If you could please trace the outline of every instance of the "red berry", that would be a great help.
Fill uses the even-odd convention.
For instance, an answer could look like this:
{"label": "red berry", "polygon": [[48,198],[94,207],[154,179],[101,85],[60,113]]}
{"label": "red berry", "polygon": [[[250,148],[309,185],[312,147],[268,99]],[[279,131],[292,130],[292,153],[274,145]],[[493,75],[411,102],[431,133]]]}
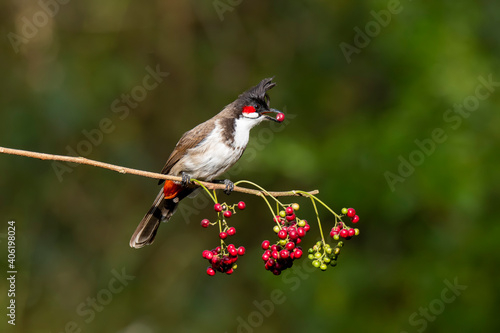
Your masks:
{"label": "red berry", "polygon": [[281,258],[285,259],[289,257],[289,251],[287,250],[281,250],[280,253],[279,252]]}
{"label": "red berry", "polygon": [[296,219],[296,215],[292,213],[291,215],[287,215],[286,218],[286,220],[290,222],[291,221],[295,220]]}
{"label": "red berry", "polygon": [[214,254],[212,252],[208,252],[205,256],[206,259],[211,260],[213,258]]}
{"label": "red berry", "polygon": [[332,231],[335,232],[339,233],[340,232],[340,228],[338,227],[334,227],[333,226]]}
{"label": "red berry", "polygon": [[295,240],[296,244],[300,244],[302,240],[300,239],[302,238],[298,238]]}
{"label": "red berry", "polygon": [[298,231],[293,230],[289,232],[289,235],[291,239],[297,239],[299,236],[297,232]]}
{"label": "red berry", "polygon": [[348,237],[349,236],[349,232],[345,229],[342,229],[340,232],[340,236],[344,238]]}
{"label": "red berry", "polygon": [[297,227],[297,233],[299,237],[304,237],[306,232],[305,233],[305,229],[303,227],[299,227],[298,229]]}
{"label": "red berry", "polygon": [[353,218],[356,214],[356,213],[355,209],[351,208],[349,208],[347,212],[347,216],[351,218]]}
{"label": "red berry", "polygon": [[278,234],[278,237],[281,239],[285,239],[287,236],[287,232],[284,230],[280,230]]}
{"label": "red berry", "polygon": [[279,256],[279,252],[277,251],[273,251],[272,253],[272,257],[275,259],[277,259]]}
{"label": "red berry", "polygon": [[290,215],[294,213],[294,211],[292,207],[290,206],[288,207],[286,207],[285,212],[287,215]]}
{"label": "red berry", "polygon": [[311,225],[307,224],[303,227],[306,232],[308,232],[310,230],[310,226]]}
{"label": "red berry", "polygon": [[284,121],[285,117],[284,113],[279,112],[281,113],[276,114],[276,119],[278,122],[282,122]]}
{"label": "red berry", "polygon": [[215,271],[212,267],[208,267],[207,269],[207,273],[209,276],[213,276],[215,275]]}
{"label": "red berry", "polygon": [[241,201],[238,203],[238,208],[241,210],[245,209],[246,205],[245,202]]}
{"label": "red berry", "polygon": [[266,253],[265,252],[262,256],[262,259],[265,261],[269,260],[270,256],[270,254]]}
{"label": "red berry", "polygon": [[237,251],[238,255],[239,255],[241,256],[245,254],[245,248],[242,246],[240,246]]}
{"label": "red berry", "polygon": [[225,232],[221,232],[219,235],[220,238],[222,239],[226,239],[227,237],[227,233]]}
{"label": "red berry", "polygon": [[289,250],[290,250],[294,249],[295,245],[293,242],[288,242],[286,245],[286,249]]}
{"label": "red berry", "polygon": [[303,254],[302,250],[298,249],[295,249],[294,251],[294,255],[296,259],[299,259],[302,255]]}
{"label": "red berry", "polygon": [[230,269],[226,271],[227,276],[228,275],[231,275],[233,272],[234,271],[233,268],[230,268]]}
{"label": "red berry", "polygon": [[221,212],[222,210],[222,205],[218,203],[214,205],[214,210],[217,212]]}
{"label": "red berry", "polygon": [[210,222],[208,219],[203,219],[201,222],[201,226],[205,228],[207,228],[209,226]]}
{"label": "red berry", "polygon": [[360,216],[356,215],[352,218],[352,223],[356,223],[359,222],[359,217]]}
{"label": "red berry", "polygon": [[231,236],[235,234],[236,232],[235,228],[234,227],[230,227],[227,231],[228,236]]}
{"label": "red berry", "polygon": [[232,216],[232,212],[228,210],[223,213],[224,217],[229,218]]}
{"label": "red berry", "polygon": [[203,258],[206,258],[207,253],[212,253],[210,251],[206,250],[205,249],[202,253]]}
{"label": "red berry", "polygon": [[228,253],[229,251],[230,255],[234,256],[238,255],[238,251],[233,247],[234,248],[228,248]]}
{"label": "red berry", "polygon": [[269,249],[270,243],[268,240],[266,240],[262,242],[262,249],[266,250]]}
{"label": "red berry", "polygon": [[348,235],[351,237],[355,235],[355,231],[352,227],[350,230],[349,228]]}

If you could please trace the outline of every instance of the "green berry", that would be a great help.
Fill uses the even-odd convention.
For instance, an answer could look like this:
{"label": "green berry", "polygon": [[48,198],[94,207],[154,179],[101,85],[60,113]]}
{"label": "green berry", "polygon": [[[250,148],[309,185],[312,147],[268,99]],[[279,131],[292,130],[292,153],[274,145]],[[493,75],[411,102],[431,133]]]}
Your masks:
{"label": "green berry", "polygon": [[326,248],[326,252],[327,254],[331,254],[333,250],[331,249],[333,248],[330,247]]}
{"label": "green berry", "polygon": [[335,248],[334,253],[336,255],[338,255],[340,252],[340,248],[336,247],[338,248]]}
{"label": "green berry", "polygon": [[297,223],[299,227],[304,227],[306,224],[305,220],[301,220]]}
{"label": "green berry", "polygon": [[343,215],[347,214],[348,210],[347,208],[342,208],[341,212]]}
{"label": "green berry", "polygon": [[357,228],[354,229],[355,233],[355,236],[359,235],[359,229]]}
{"label": "green berry", "polygon": [[314,260],[314,254],[308,254],[308,259],[310,260]]}
{"label": "green berry", "polygon": [[320,269],[323,271],[325,271],[327,269],[327,265],[323,263],[323,264],[320,265]]}
{"label": "green berry", "polygon": [[280,231],[280,227],[276,225],[273,227],[273,231],[276,233],[278,233]]}
{"label": "green berry", "polygon": [[284,246],[287,244],[287,240],[286,239],[282,239],[279,241],[279,245]]}
{"label": "green berry", "polygon": [[322,244],[321,240],[320,242],[319,240],[316,244],[317,247],[320,248],[321,248]]}
{"label": "green berry", "polygon": [[312,263],[313,266],[317,268],[320,267],[321,264],[320,261],[316,260],[315,259]]}
{"label": "green berry", "polygon": [[337,245],[337,246],[341,248],[341,246],[342,248],[344,244],[343,241],[339,241]]}
{"label": "green berry", "polygon": [[334,240],[338,241],[340,238],[339,234],[335,234],[333,237]]}
{"label": "green berry", "polygon": [[315,258],[320,258],[322,256],[320,252],[316,252],[314,255]]}
{"label": "green berry", "polygon": [[284,218],[286,216],[286,212],[283,210],[282,209],[279,213],[279,216]]}
{"label": "green berry", "polygon": [[332,260],[330,263],[330,266],[334,266],[333,267],[337,265],[337,261],[336,260]]}
{"label": "green berry", "polygon": [[313,248],[309,248],[308,251],[308,253],[313,253],[314,251],[314,249]]}
{"label": "green berry", "polygon": [[328,264],[331,260],[329,259],[331,258],[326,257],[323,259],[324,263]]}

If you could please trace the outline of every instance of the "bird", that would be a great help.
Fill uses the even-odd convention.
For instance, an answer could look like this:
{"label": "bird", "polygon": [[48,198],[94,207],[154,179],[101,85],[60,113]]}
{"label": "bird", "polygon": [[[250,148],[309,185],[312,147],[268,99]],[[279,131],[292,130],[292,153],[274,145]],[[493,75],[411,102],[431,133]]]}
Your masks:
{"label": "bird", "polygon": [[[164,183],[151,207],[140,222],[132,236],[129,245],[133,248],[141,248],[154,242],[160,223],[168,221],[174,213],[180,201],[195,191],[197,187],[190,184],[191,179],[195,179],[225,184],[224,192],[229,195],[235,186],[229,179],[221,180],[216,179],[230,168],[240,159],[249,141],[250,130],[257,125],[266,120],[281,122],[284,118],[284,113],[269,107],[270,101],[267,91],[276,85],[272,78],[264,78],[255,86],[240,94],[236,100],[226,106],[216,115],[183,134],[173,150],[161,172],[163,174],[181,177],[181,182],[159,180],[158,185]],[[272,113],[274,117],[267,115]]]}

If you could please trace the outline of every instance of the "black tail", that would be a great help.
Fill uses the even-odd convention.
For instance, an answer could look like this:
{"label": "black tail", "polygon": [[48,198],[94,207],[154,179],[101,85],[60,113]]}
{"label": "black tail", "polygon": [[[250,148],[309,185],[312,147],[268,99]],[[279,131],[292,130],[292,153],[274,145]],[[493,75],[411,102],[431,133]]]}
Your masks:
{"label": "black tail", "polygon": [[129,247],[136,248],[140,248],[153,243],[160,223],[168,221],[175,212],[176,209],[179,202],[193,191],[192,189],[184,188],[177,197],[170,199],[164,199],[163,187],[156,198],[152,206],[143,218],[136,229],[130,240]]}

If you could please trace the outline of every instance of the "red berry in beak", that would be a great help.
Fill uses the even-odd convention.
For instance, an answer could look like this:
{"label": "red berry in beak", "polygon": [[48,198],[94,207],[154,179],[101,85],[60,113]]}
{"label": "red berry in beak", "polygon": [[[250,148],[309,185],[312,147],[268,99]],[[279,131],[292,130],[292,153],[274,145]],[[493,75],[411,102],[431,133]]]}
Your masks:
{"label": "red berry in beak", "polygon": [[278,113],[276,116],[276,120],[279,122],[283,122],[285,118],[285,117],[284,113]]}

